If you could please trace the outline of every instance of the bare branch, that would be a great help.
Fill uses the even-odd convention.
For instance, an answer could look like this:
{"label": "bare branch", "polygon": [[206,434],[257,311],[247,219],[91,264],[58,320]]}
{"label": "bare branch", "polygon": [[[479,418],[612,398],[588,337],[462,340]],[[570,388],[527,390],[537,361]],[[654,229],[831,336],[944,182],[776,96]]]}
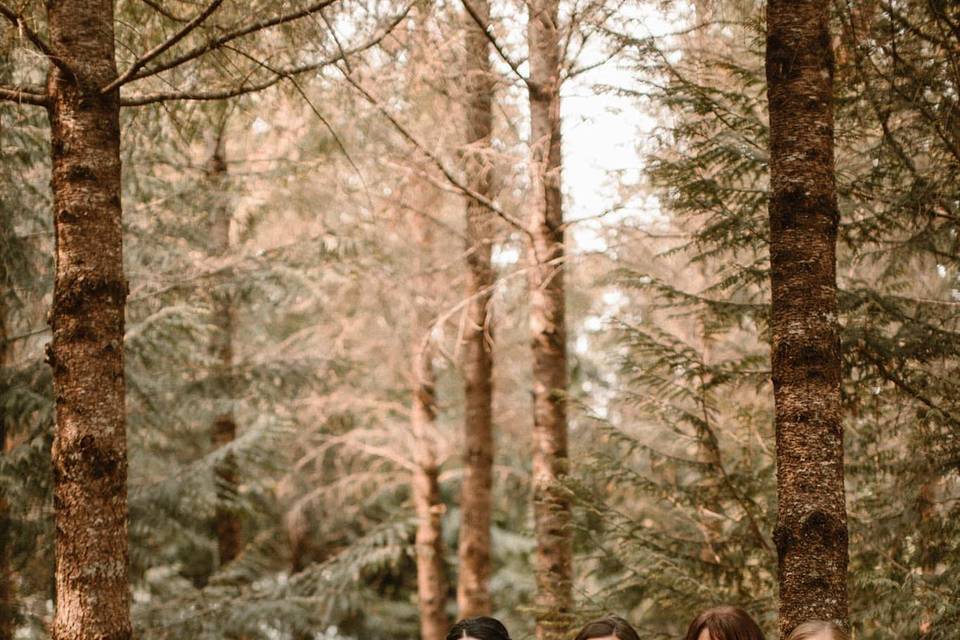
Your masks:
{"label": "bare branch", "polygon": [[369,92],[357,82],[353,78],[350,74],[339,67],[337,67],[352,86],[373,106],[388,120],[399,133],[430,160],[440,171],[449,183],[455,187],[462,193],[470,197],[520,231],[524,233],[527,237],[531,237],[531,231],[519,220],[507,213],[495,203],[485,196],[473,190],[454,174],[439,157],[424,145],[401,123]]}
{"label": "bare branch", "polygon": [[362,45],[346,51],[341,50],[336,56],[317,62],[292,67],[275,69],[258,62],[258,66],[269,69],[273,74],[265,79],[252,81],[249,76],[245,78],[237,85],[204,91],[174,91],[150,93],[120,98],[122,107],[135,107],[176,100],[201,101],[209,101],[227,99],[260,91],[275,85],[286,78],[290,78],[334,64],[344,59],[348,56],[360,53],[376,46],[399,25],[409,12],[409,8],[394,18],[384,30]]}
{"label": "bare branch", "polygon": [[48,96],[44,93],[42,88],[38,87],[27,87],[0,85],[0,100],[39,106],[47,106],[49,102]]}
{"label": "bare branch", "polygon": [[469,0],[461,0],[464,7],[471,18],[481,30],[492,45],[500,57],[510,68],[517,77],[530,89],[534,88],[529,78],[522,74],[519,68],[519,64],[512,60],[498,42],[492,32],[490,25],[485,22],[472,6]]}
{"label": "bare branch", "polygon": [[147,64],[175,45],[201,24],[220,7],[224,0],[212,0],[205,9],[168,39],[136,59],[132,65],[116,79],[101,90],[101,93],[106,94],[127,82],[141,69]]}
{"label": "bare branch", "polygon": [[254,33],[294,21],[320,11],[336,2],[338,0],[321,0],[291,14],[283,14],[254,22],[234,31],[229,32],[206,42],[172,59],[141,71],[129,78],[128,82],[138,80],[155,75],[182,65],[219,48],[235,40]]}
{"label": "bare branch", "polygon": [[56,54],[48,43],[29,27],[22,15],[13,10],[4,3],[0,1],[0,14],[13,24],[22,35],[29,41],[55,65],[71,77],[75,77],[75,75],[61,58]]}
{"label": "bare branch", "polygon": [[189,20],[178,16],[164,8],[160,3],[153,0],[140,0],[145,4],[158,13],[168,19],[175,22],[185,23]]}

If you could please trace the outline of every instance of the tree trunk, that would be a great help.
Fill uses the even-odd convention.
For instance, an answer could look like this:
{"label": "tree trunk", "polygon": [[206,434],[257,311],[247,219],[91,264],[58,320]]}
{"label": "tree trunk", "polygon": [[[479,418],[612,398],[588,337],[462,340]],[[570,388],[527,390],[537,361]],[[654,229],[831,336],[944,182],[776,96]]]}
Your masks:
{"label": "tree trunk", "polygon": [[533,461],[533,493],[536,543],[535,574],[537,589],[537,640],[563,637],[572,608],[572,564],[571,505],[559,483],[568,470],[568,441],[566,410],[567,370],[564,282],[563,278],[564,240],[561,183],[560,60],[558,25],[558,0],[530,0],[528,31],[530,82],[532,211],[531,216],[530,324],[533,359],[534,444]]}
{"label": "tree trunk", "polygon": [[424,342],[414,355],[415,385],[411,420],[418,450],[413,481],[413,494],[418,523],[415,544],[416,552],[418,595],[422,640],[444,640],[449,624],[445,609],[447,586],[443,554],[442,523],[444,508],[440,495],[436,454],[430,433],[435,427],[435,389],[431,350]]}
{"label": "tree trunk", "polygon": [[[464,474],[461,497],[461,521],[458,550],[459,564],[457,599],[460,618],[489,615],[492,607],[489,589],[491,570],[491,544],[490,537],[494,447],[492,417],[493,384],[492,335],[490,308],[494,275],[491,263],[491,248],[494,230],[492,217],[482,204],[469,198],[466,203],[466,249],[468,273],[467,296],[469,300],[463,346],[465,407],[464,426]],[[489,152],[491,148],[493,87],[489,56],[489,41],[472,17],[467,16],[465,40],[466,58],[466,160],[469,188],[489,199],[492,195]],[[484,24],[489,21],[489,0],[472,0],[471,7]]]}
{"label": "tree trunk", "polygon": [[843,429],[840,404],[841,361],[837,314],[836,245],[838,218],[834,168],[832,87],[833,65],[829,27],[830,4],[825,0],[770,0],[767,11],[766,75],[770,118],[771,199],[769,204],[772,299],[771,332],[777,454],[778,514],[775,536],[779,562],[780,633],[783,637],[798,624],[809,619],[832,620],[847,629],[847,528],[843,475]]}
{"label": "tree trunk", "polygon": [[[11,561],[11,528],[9,506],[4,490],[0,486],[0,640],[13,640],[16,627],[16,604]],[[0,307],[0,372],[7,365],[7,344],[8,334],[5,314],[7,309]],[[0,405],[0,456],[7,456],[7,436],[8,420],[2,405]],[[8,280],[5,273],[0,273],[0,283],[7,284]],[[0,270],[4,269],[4,265],[0,263]]]}
{"label": "tree trunk", "polygon": [[56,434],[53,450],[54,501],[56,532],[56,610],[52,631],[54,640],[124,640],[132,636],[129,614],[126,481],[127,467],[123,354],[124,308],[127,290],[122,257],[119,91],[101,94],[98,89],[115,79],[113,2],[109,0],[55,0],[47,3],[50,44],[71,72],[51,65],[49,81],[56,264],[51,322],[53,338],[47,357],[52,367],[56,416]]}
{"label": "tree trunk", "polygon": [[[235,507],[238,481],[236,459],[228,454],[215,470],[216,496],[215,528],[220,566],[226,565],[239,555],[242,547],[240,517]],[[210,254],[215,257],[222,257],[229,251],[231,215],[227,197],[226,184],[228,179],[223,137],[225,123],[220,121],[205,170],[209,182],[210,204],[209,208]],[[214,375],[221,383],[220,388],[227,401],[232,398],[231,381],[233,362],[233,308],[230,292],[219,291],[212,294],[213,324],[216,330],[213,346],[215,361]],[[235,440],[237,428],[233,412],[227,409],[215,417],[211,429],[211,440],[215,449],[228,445]]]}
{"label": "tree trunk", "polygon": [[[417,251],[414,305],[412,360],[413,378],[411,425],[416,446],[412,484],[413,499],[418,522],[415,543],[417,570],[418,602],[422,640],[444,640],[450,623],[446,613],[447,582],[442,533],[442,518],[445,508],[440,495],[439,480],[439,468],[435,443],[436,431],[436,401],[435,374],[432,363],[433,351],[430,335],[432,314],[428,300],[432,297],[434,283],[427,274],[430,265],[423,257],[429,254],[432,242],[431,235],[422,216],[414,213],[412,217],[412,230]],[[423,193],[426,186],[414,185]],[[424,208],[430,207],[430,203],[424,203]]]}

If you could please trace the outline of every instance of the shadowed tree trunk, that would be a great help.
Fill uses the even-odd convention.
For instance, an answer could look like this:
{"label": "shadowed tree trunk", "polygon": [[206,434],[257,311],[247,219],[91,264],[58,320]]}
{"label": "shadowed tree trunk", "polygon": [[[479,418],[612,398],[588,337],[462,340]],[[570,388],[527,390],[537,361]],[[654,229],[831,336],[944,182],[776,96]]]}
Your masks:
{"label": "shadowed tree trunk", "polygon": [[55,640],[125,640],[131,637],[129,610],[127,528],[127,465],[123,363],[124,305],[128,287],[123,273],[121,213],[119,91],[99,92],[115,78],[113,3],[109,0],[53,0],[47,3],[50,44],[70,72],[51,65],[48,80],[52,149],[52,181],[56,251],[54,295],[50,320],[54,339],[47,355],[53,371],[57,433],[53,448],[54,501],[56,530],[56,611],[51,634]]}
{"label": "shadowed tree trunk", "polygon": [[563,272],[564,246],[561,182],[560,61],[557,0],[529,0],[528,40],[530,73],[529,94],[531,125],[531,182],[532,202],[531,219],[530,322],[533,359],[534,444],[533,461],[533,493],[536,543],[535,566],[538,640],[563,637],[572,607],[572,569],[571,504],[558,482],[568,471],[568,440],[566,411],[567,369],[564,276]]}
{"label": "shadowed tree trunk", "polygon": [[[0,486],[0,640],[13,640],[15,629],[16,605],[10,547],[11,540],[9,504],[4,491]],[[7,364],[7,341],[8,337],[5,313],[6,309],[0,306],[0,372]],[[7,417],[1,404],[0,406],[0,456],[5,456],[7,452]],[[4,265],[0,261],[0,283],[6,286],[8,282],[6,274],[2,272]],[[0,376],[0,380],[5,380],[5,376]]]}
{"label": "shadowed tree trunk", "polygon": [[[491,298],[494,275],[491,263],[491,250],[494,228],[490,212],[479,202],[469,198],[466,203],[466,244],[468,275],[467,295],[469,300],[463,346],[465,398],[464,435],[464,475],[461,498],[461,521],[458,550],[459,564],[457,599],[460,619],[491,613],[489,583],[491,572],[491,548],[490,533],[494,444],[492,418],[493,382]],[[490,149],[492,122],[493,85],[489,56],[489,41],[475,21],[467,15],[465,25],[466,72],[466,162],[468,186],[475,192],[492,200]],[[490,10],[488,0],[472,0],[471,7],[484,24],[488,23]]]}
{"label": "shadowed tree trunk", "polygon": [[[442,534],[442,518],[446,508],[441,499],[439,484],[439,467],[436,448],[436,394],[431,333],[432,310],[430,302],[435,284],[428,273],[430,267],[428,257],[432,244],[432,234],[423,216],[412,212],[411,217],[412,233],[416,254],[413,322],[411,427],[416,445],[412,483],[412,493],[418,523],[415,541],[421,640],[444,640],[450,622],[446,613],[446,602],[448,589]],[[428,210],[434,203],[425,195],[430,188],[421,183],[415,183],[412,188],[415,198],[423,200],[412,211]]]}
{"label": "shadowed tree trunk", "polygon": [[[209,216],[210,252],[213,257],[222,257],[229,251],[231,215],[227,192],[227,168],[224,146],[225,117],[218,122],[216,135],[211,144],[211,151],[206,167],[210,196]],[[219,562],[221,568],[238,556],[242,547],[242,530],[240,517],[235,507],[238,479],[237,463],[232,455],[228,455],[215,468],[215,477],[217,500],[214,525],[217,539]],[[222,290],[213,292],[213,323],[216,328],[213,349],[215,360],[214,377],[221,381],[221,391],[228,401],[232,399],[233,335],[234,314],[230,291]],[[235,440],[237,428],[233,412],[227,409],[216,416],[211,429],[211,439],[215,449],[229,444]]]}
{"label": "shadowed tree trunk", "polygon": [[845,508],[843,457],[843,429],[840,404],[841,361],[837,316],[836,249],[838,220],[833,151],[833,63],[829,25],[830,6],[827,0],[770,0],[767,11],[766,75],[770,118],[771,199],[769,204],[772,299],[771,334],[777,456],[778,516],[774,535],[779,559],[780,633],[784,636],[798,624],[809,619],[833,620],[847,629],[847,524]]}

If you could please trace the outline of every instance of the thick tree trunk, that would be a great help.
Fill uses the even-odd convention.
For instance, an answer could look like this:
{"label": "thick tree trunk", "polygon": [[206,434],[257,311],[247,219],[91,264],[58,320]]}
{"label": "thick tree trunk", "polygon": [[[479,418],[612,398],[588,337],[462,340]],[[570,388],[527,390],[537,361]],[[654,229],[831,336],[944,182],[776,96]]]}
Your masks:
{"label": "thick tree trunk", "polygon": [[[464,477],[462,486],[457,599],[460,618],[489,615],[492,607],[489,589],[491,570],[491,543],[490,539],[494,444],[492,418],[493,385],[492,320],[490,313],[494,275],[491,263],[491,249],[494,227],[490,212],[472,198],[466,201],[466,244],[468,275],[467,294],[469,301],[463,347],[465,398],[464,435]],[[493,87],[489,55],[489,41],[472,17],[467,16],[465,40],[466,58],[466,162],[469,187],[489,199],[492,195],[489,152],[491,148]],[[489,19],[489,1],[472,0],[471,7],[485,25]]]}
{"label": "thick tree trunk", "polygon": [[[239,555],[242,547],[242,525],[239,514],[234,506],[238,482],[238,472],[236,460],[229,454],[215,469],[215,478],[217,502],[214,525],[217,539],[220,567],[226,565]],[[229,251],[231,216],[226,192],[227,168],[224,150],[223,131],[224,125],[221,121],[211,147],[211,151],[205,171],[209,182],[210,203],[209,210],[210,254],[221,258]],[[214,292],[212,303],[213,321],[216,331],[213,347],[215,362],[214,376],[222,381],[221,388],[227,399],[232,398],[230,379],[232,375],[233,359],[233,323],[234,315],[230,293]],[[211,440],[215,449],[229,444],[235,440],[237,428],[233,412],[226,409],[215,418],[211,428]]]}
{"label": "thick tree trunk", "polygon": [[72,72],[51,65],[49,80],[56,261],[54,293],[51,317],[53,340],[47,355],[53,370],[56,418],[56,436],[53,449],[54,500],[56,531],[56,611],[52,631],[54,640],[124,640],[130,637],[127,532],[127,463],[123,364],[124,308],[127,290],[122,257],[119,91],[101,94],[98,89],[116,78],[112,0],[53,0],[47,3],[50,44]]}
{"label": "thick tree trunk", "polygon": [[770,118],[771,197],[769,206],[772,297],[771,335],[777,454],[778,514],[775,536],[779,561],[780,632],[783,636],[804,620],[824,618],[848,628],[846,573],[848,560],[843,461],[843,429],[840,404],[841,361],[837,316],[836,249],[838,218],[834,168],[832,87],[833,65],[829,27],[830,4],[825,0],[770,0],[767,11],[766,75]]}
{"label": "thick tree trunk", "polygon": [[571,505],[559,483],[568,470],[568,441],[566,407],[567,379],[564,273],[564,236],[561,185],[560,57],[558,26],[558,0],[529,0],[528,32],[530,79],[532,213],[531,218],[530,322],[533,359],[534,443],[533,462],[533,492],[536,544],[535,573],[537,588],[537,640],[563,637],[572,607],[572,564]]}

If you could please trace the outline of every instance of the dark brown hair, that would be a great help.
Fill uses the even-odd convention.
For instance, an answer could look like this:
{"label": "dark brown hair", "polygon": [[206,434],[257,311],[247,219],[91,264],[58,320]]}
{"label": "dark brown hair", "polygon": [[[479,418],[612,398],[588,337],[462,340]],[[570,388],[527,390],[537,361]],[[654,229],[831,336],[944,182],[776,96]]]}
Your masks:
{"label": "dark brown hair", "polygon": [[730,606],[720,606],[706,610],[696,617],[688,628],[685,640],[697,640],[704,629],[708,629],[711,640],[765,640],[763,633],[754,620],[744,610]]}
{"label": "dark brown hair", "polygon": [[588,640],[594,638],[604,638],[613,636],[619,640],[639,640],[638,634],[628,622],[621,617],[612,615],[592,621],[583,627],[574,640]]}
{"label": "dark brown hair", "polygon": [[479,640],[510,640],[508,632],[504,625],[496,618],[481,616],[461,620],[453,625],[446,636],[447,640],[460,640],[464,638]]}

